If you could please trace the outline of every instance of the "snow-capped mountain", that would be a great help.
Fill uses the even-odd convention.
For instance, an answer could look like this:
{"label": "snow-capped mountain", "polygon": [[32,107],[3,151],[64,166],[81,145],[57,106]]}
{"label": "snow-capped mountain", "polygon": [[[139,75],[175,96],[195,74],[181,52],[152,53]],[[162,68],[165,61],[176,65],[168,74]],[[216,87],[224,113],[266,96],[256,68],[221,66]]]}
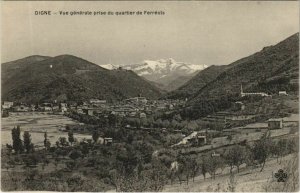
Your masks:
{"label": "snow-capped mountain", "polygon": [[117,65],[109,64],[100,64],[102,65],[98,65],[101,66],[103,68],[110,70],[116,69],[119,67]]}
{"label": "snow-capped mountain", "polygon": [[[129,65],[124,65],[123,68],[134,71],[135,72],[139,75],[142,76],[151,81],[153,81],[164,85],[164,89],[169,90],[168,85],[177,79],[181,77],[191,77],[197,73],[197,72],[202,70],[206,68],[208,66],[206,65],[200,65],[192,64],[181,62],[177,62],[173,59],[171,58],[169,59],[161,59],[156,61],[150,60],[144,60],[142,63]],[[189,80],[189,78],[186,79]]]}
{"label": "snow-capped mountain", "polygon": [[[175,81],[179,78],[185,77],[186,80],[195,75],[199,71],[205,69],[208,65],[202,65],[192,64],[181,62],[177,62],[173,58],[168,59],[161,59],[156,61],[152,60],[145,60],[142,62],[137,64],[119,65],[124,69],[133,71],[139,75],[151,81],[164,85],[164,89],[169,90],[168,85]],[[109,64],[101,65],[99,66],[110,70],[118,68],[120,66]],[[174,89],[174,85],[173,83],[172,89]],[[182,86],[179,83],[178,86]]]}
{"label": "snow-capped mountain", "polygon": [[197,71],[202,70],[208,66],[204,65],[200,65],[190,64],[181,62],[177,62],[173,59],[171,58],[169,59],[163,59],[155,61],[151,60],[144,60],[142,63],[138,64],[126,65],[122,67],[126,69],[135,71],[138,75],[142,76],[146,76],[150,78],[151,80],[155,81],[156,79],[163,78],[169,75],[174,73],[182,75],[186,75],[191,74]]}

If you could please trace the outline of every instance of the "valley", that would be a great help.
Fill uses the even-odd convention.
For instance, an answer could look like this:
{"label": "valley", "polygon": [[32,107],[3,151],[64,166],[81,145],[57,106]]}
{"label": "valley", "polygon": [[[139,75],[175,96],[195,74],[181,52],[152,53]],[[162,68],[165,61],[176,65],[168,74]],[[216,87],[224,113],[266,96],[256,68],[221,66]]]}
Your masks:
{"label": "valley", "polygon": [[[227,65],[213,66],[187,64],[170,59],[155,61],[146,60],[141,64],[117,67],[110,64],[102,66],[72,55],[61,55],[53,57],[35,55],[2,64],[2,86],[1,150],[2,191],[89,191],[93,192],[116,191],[128,192],[157,191],[218,191],[296,191],[300,186],[295,182],[299,171],[295,161],[299,151],[299,92],[298,88],[299,52],[299,34],[297,33],[275,45],[264,48],[258,52]],[[278,185],[275,174],[280,168],[295,179],[290,178]],[[171,83],[180,77],[185,77],[183,82]],[[165,85],[176,84],[170,89],[165,89]]]}

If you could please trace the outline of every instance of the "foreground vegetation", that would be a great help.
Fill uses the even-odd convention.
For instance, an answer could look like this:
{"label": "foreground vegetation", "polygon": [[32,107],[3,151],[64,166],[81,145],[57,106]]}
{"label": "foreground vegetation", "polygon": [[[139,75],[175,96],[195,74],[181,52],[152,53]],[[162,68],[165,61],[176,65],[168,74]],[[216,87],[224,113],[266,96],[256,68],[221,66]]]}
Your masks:
{"label": "foreground vegetation", "polygon": [[[103,135],[95,131],[92,136],[93,140],[85,140],[78,142],[72,132],[69,132],[68,139],[64,138],[60,138],[56,144],[50,144],[45,133],[44,140],[44,148],[40,149],[34,149],[29,132],[25,132],[21,141],[20,128],[18,127],[13,129],[12,133],[13,143],[2,150],[2,186],[4,191],[30,191],[37,190],[60,191],[103,191],[113,189],[120,191],[161,191],[166,184],[181,183],[189,184],[197,176],[202,175],[206,179],[208,175],[215,179],[217,170],[222,170],[226,167],[230,167],[230,173],[238,172],[241,165],[246,164],[247,167],[254,166],[260,166],[262,172],[267,159],[274,157],[279,159],[283,156],[294,152],[298,152],[298,138],[294,139],[272,139],[267,131],[258,141],[251,143],[236,144],[222,149],[217,153],[210,151],[198,154],[183,154],[179,151],[175,151],[162,143],[166,137],[165,134],[140,131],[123,132],[120,130],[110,133],[103,133],[107,137],[114,137],[119,139],[118,142],[110,144],[103,144],[99,143],[99,138]],[[119,133],[119,137],[114,134]]]}

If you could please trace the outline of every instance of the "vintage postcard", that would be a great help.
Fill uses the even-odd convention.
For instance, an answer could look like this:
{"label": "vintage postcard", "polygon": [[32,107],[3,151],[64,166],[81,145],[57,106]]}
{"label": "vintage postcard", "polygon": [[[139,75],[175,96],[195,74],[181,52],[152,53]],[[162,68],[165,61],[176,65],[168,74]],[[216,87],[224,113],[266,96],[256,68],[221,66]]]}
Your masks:
{"label": "vintage postcard", "polygon": [[299,1],[1,1],[1,192],[27,191],[78,192],[299,192]]}

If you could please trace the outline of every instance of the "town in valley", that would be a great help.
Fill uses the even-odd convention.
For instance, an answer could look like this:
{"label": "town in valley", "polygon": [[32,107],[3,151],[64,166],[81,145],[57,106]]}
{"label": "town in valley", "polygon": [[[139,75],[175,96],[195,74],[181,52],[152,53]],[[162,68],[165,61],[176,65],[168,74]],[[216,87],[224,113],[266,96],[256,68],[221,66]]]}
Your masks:
{"label": "town in valley", "polygon": [[[87,192],[299,192],[299,9],[299,2],[213,2],[138,2],[90,2],[89,6],[84,2],[68,3],[62,7],[54,2],[46,2],[42,5],[24,1],[14,5],[19,12],[12,16],[14,1],[3,3],[3,36],[1,72],[1,192],[27,191]],[[109,10],[119,17],[92,17],[82,14],[80,10]],[[48,11],[37,11],[33,14],[29,9],[35,4],[38,10],[61,10],[73,10],[74,17],[68,17]],[[142,16],[135,16],[139,9]]]}

